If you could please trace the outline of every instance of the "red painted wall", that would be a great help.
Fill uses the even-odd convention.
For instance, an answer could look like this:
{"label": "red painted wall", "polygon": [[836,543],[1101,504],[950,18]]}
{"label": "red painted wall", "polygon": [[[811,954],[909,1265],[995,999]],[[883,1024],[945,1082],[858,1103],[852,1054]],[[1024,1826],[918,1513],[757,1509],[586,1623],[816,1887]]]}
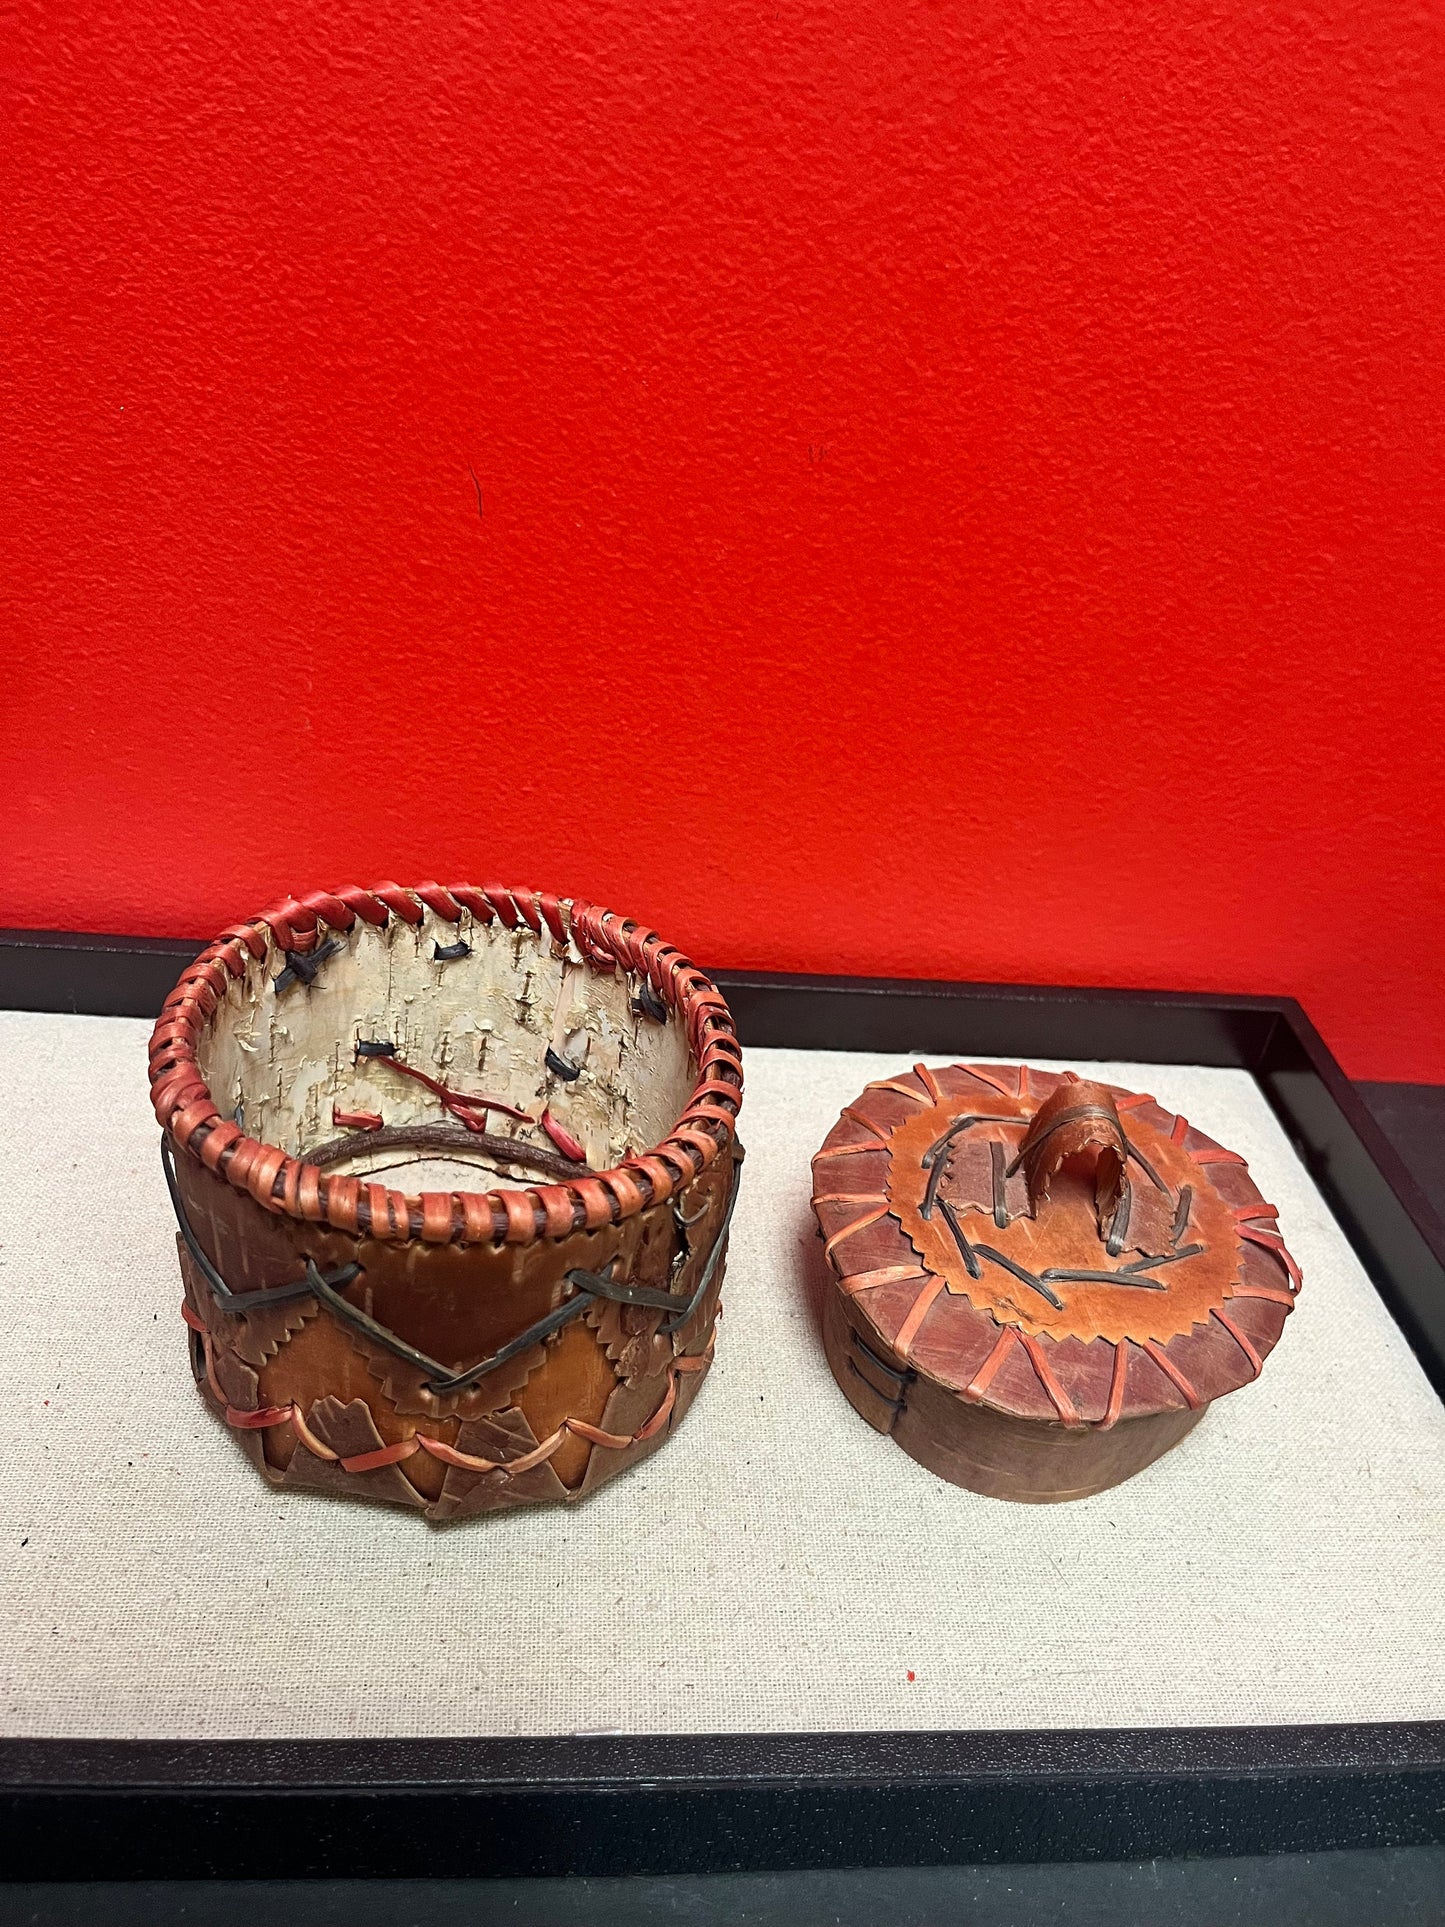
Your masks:
{"label": "red painted wall", "polygon": [[1296,992],[1356,1075],[1445,1079],[1442,580],[1441,14],[1413,5],[877,0],[539,0],[92,4],[22,9],[4,58],[8,482],[0,921],[201,935],[291,889],[383,876],[529,880],[613,902],[715,964]]}

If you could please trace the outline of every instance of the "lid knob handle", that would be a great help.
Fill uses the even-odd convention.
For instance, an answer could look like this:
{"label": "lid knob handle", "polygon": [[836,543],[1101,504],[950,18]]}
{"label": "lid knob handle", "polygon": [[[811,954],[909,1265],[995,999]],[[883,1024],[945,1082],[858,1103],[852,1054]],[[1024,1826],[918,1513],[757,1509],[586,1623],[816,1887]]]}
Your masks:
{"label": "lid knob handle", "polygon": [[1106,1085],[1067,1077],[1038,1109],[1021,1144],[1014,1168],[1023,1168],[1033,1216],[1048,1198],[1052,1180],[1066,1161],[1076,1160],[1093,1173],[1096,1209],[1101,1235],[1113,1218],[1123,1192],[1128,1146],[1112,1095]]}

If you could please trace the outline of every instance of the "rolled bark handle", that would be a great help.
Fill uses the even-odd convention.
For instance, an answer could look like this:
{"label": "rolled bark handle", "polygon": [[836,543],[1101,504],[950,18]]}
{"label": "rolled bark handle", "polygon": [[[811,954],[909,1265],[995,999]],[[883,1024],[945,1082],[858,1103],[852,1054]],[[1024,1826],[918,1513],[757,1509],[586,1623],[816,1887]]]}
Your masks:
{"label": "rolled bark handle", "polygon": [[1098,1220],[1101,1230],[1111,1222],[1123,1193],[1128,1146],[1112,1095],[1106,1086],[1075,1078],[1061,1083],[1039,1108],[1023,1138],[1015,1165],[1024,1171],[1033,1216],[1048,1199],[1051,1181],[1067,1158],[1082,1158],[1092,1167]]}

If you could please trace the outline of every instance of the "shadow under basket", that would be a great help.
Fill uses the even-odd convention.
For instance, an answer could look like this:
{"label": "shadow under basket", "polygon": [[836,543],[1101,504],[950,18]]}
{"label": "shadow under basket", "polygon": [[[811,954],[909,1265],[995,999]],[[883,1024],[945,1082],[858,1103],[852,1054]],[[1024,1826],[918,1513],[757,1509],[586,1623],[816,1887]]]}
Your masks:
{"label": "shadow under basket", "polygon": [[270,1483],[411,1506],[438,1523],[510,1506],[576,1500],[662,1445],[695,1396],[711,1361],[728,1233],[742,1156],[734,1131],[742,1090],[741,1056],[728,1008],[713,983],[656,935],[593,905],[520,889],[381,885],[295,899],[225,933],[180,977],[151,1038],[151,1087],[174,1205],[195,1381]]}

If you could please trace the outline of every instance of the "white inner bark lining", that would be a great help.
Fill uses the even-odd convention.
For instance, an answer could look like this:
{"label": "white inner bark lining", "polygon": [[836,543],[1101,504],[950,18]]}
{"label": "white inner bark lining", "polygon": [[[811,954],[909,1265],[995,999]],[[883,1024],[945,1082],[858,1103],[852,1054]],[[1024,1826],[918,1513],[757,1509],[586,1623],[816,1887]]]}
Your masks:
{"label": "white inner bark lining", "polygon": [[[438,1125],[456,1128],[457,1155],[394,1148],[352,1155],[341,1168],[358,1177],[392,1173],[405,1191],[494,1188],[496,1181],[537,1182],[536,1173],[484,1156],[435,1094],[377,1058],[357,1057],[358,1042],[391,1042],[399,1059],[465,1095],[488,1094],[540,1120],[544,1108],[585,1148],[587,1164],[601,1171],[664,1140],[687,1105],[696,1077],[682,1019],[670,1010],[664,1022],[633,1008],[638,983],[622,969],[605,976],[528,929],[482,924],[465,913],[456,924],[427,913],[416,927],[394,917],[382,929],[359,921],[349,934],[322,932],[339,946],[320,963],[313,980],[275,987],[288,958],[275,944],[234,983],[198,1042],[197,1062],[221,1113],[238,1118],[247,1134],[299,1158],[346,1133],[332,1112],[380,1114],[387,1126]],[[487,1133],[557,1151],[539,1122],[523,1123],[492,1111]],[[548,1049],[580,1073],[572,1080],[547,1064]],[[445,961],[435,953],[465,943],[469,954]]]}

